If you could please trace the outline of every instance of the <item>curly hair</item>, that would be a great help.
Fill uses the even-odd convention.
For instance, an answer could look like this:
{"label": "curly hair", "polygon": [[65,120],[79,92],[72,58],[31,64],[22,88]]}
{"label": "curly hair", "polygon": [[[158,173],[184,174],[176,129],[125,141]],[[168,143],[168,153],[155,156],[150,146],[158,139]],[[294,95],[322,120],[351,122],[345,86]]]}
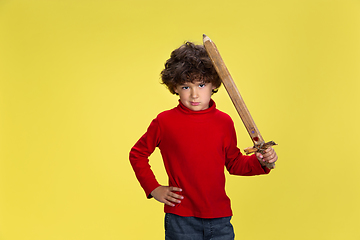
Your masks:
{"label": "curly hair", "polygon": [[177,86],[188,82],[201,81],[207,83],[211,82],[213,86],[216,86],[212,93],[216,93],[221,85],[221,80],[218,75],[203,45],[196,45],[191,42],[186,42],[171,53],[170,57],[165,64],[165,69],[161,73],[162,84],[166,85],[168,89],[172,94],[176,94],[174,90]]}

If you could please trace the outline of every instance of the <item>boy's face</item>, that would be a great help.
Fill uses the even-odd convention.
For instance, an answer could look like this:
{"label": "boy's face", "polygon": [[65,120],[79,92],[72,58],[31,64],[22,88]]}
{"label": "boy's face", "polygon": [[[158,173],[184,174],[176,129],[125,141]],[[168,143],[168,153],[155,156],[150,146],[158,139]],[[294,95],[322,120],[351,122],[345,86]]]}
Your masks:
{"label": "boy's face", "polygon": [[188,108],[194,111],[198,111],[203,110],[209,108],[209,103],[211,98],[212,92],[215,88],[212,84],[213,83],[207,83],[200,81],[196,81],[192,82],[187,82],[181,85],[179,85],[174,89],[177,94],[178,92],[180,99],[181,103]]}

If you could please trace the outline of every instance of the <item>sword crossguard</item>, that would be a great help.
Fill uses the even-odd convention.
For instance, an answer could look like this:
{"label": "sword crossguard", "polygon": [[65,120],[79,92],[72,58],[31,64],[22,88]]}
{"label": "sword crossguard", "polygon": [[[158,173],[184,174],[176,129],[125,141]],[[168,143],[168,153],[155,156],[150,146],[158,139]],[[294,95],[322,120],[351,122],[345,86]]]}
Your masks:
{"label": "sword crossguard", "polygon": [[[244,149],[244,150],[247,156],[248,155],[252,153],[259,152],[263,154],[266,149],[272,146],[277,145],[274,141],[269,141],[271,142],[257,144],[252,147],[251,147]],[[270,170],[271,169],[275,168],[275,164],[273,163],[269,163],[265,165],[267,166]]]}

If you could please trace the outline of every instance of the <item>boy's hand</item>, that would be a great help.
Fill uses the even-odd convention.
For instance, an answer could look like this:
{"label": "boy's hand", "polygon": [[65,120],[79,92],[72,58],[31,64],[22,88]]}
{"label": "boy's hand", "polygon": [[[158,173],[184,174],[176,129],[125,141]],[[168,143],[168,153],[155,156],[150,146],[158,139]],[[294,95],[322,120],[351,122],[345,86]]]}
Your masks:
{"label": "boy's hand", "polygon": [[270,147],[266,149],[263,154],[256,152],[255,154],[257,158],[261,164],[262,166],[266,166],[266,163],[275,163],[277,161],[278,157],[275,151],[272,147]]}
{"label": "boy's hand", "polygon": [[184,198],[184,197],[173,192],[180,192],[183,190],[177,187],[161,186],[159,186],[151,192],[151,195],[158,201],[165,204],[173,207],[174,205],[175,207],[175,203],[181,203],[181,200],[179,200]]}

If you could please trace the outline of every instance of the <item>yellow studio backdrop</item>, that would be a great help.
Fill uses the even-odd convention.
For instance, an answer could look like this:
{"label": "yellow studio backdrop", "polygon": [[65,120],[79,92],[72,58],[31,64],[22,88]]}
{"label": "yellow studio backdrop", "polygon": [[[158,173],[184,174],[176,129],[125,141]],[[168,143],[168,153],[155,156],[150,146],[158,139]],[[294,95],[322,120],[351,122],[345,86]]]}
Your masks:
{"label": "yellow studio backdrop", "polygon": [[[279,157],[276,169],[267,176],[247,177],[227,176],[227,190],[232,202],[236,239],[328,239],[360,240],[360,186],[358,141],[360,134],[359,91],[360,65],[360,2],[356,0],[268,0],[194,1],[162,0],[154,1],[120,0],[65,1],[55,0],[0,0],[0,240],[164,239],[163,206],[154,200],[148,200],[136,179],[128,160],[128,152],[157,114],[177,105],[177,97],[171,95],[160,83],[159,74],[172,51],[188,39],[201,44],[204,32],[216,43],[265,140],[273,140],[280,145],[275,147]],[[222,86],[214,98],[219,109],[231,115],[235,123],[240,149],[249,147],[252,143],[225,90]],[[159,181],[165,185],[167,181],[160,154],[156,150],[150,161]]]}

